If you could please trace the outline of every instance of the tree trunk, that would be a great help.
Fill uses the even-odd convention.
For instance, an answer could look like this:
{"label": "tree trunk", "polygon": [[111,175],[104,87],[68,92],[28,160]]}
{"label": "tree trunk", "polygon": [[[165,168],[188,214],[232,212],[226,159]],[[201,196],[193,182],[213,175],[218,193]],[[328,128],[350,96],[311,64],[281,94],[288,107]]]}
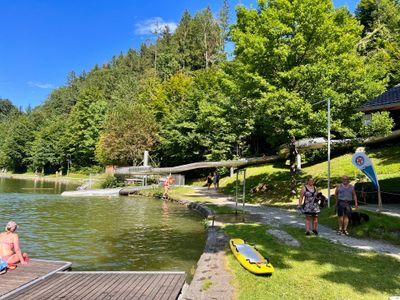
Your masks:
{"label": "tree trunk", "polygon": [[291,181],[291,191],[292,195],[297,195],[297,173],[296,160],[298,153],[295,143],[296,143],[295,137],[292,137],[292,138],[289,145],[289,159],[290,163]]}

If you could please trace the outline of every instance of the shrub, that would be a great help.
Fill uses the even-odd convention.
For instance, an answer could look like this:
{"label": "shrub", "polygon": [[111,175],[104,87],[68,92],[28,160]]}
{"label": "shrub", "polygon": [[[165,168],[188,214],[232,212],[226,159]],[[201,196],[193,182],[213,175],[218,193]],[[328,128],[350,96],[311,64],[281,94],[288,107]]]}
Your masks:
{"label": "shrub", "polygon": [[117,178],[112,175],[108,175],[102,183],[101,186],[103,188],[110,188],[119,187],[123,185],[123,183],[119,181],[118,180]]}

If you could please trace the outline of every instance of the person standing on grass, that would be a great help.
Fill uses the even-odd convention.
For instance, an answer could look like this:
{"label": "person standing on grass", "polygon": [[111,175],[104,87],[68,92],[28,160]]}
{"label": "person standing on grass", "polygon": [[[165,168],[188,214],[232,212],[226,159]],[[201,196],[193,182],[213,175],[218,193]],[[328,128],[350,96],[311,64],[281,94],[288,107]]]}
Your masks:
{"label": "person standing on grass", "polygon": [[219,187],[219,173],[215,172],[214,171],[213,184],[215,189],[218,189]]}
{"label": "person standing on grass", "polygon": [[337,234],[341,235],[342,234],[349,235],[347,228],[352,211],[351,206],[352,201],[354,200],[355,206],[357,209],[358,205],[357,196],[354,188],[349,182],[349,176],[342,176],[342,183],[336,187],[335,194],[336,204],[338,219],[338,229]]}
{"label": "person standing on grass", "polygon": [[311,228],[313,228],[312,231],[315,235],[318,235],[318,215],[320,211],[319,205],[315,200],[317,193],[317,188],[315,187],[313,178],[311,176],[307,176],[306,184],[302,188],[300,193],[299,204],[298,208],[303,207],[303,211],[306,216],[305,229],[306,227],[306,235],[309,236],[311,235]]}
{"label": "person standing on grass", "polygon": [[213,178],[211,173],[210,172],[206,179],[206,182],[208,190],[210,189],[211,185],[213,182]]}

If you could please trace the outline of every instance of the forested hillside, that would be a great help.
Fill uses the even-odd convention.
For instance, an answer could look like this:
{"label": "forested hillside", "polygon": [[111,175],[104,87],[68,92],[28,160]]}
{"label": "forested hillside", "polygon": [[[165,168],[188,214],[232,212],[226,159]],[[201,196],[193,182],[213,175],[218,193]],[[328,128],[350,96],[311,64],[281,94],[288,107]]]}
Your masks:
{"label": "forested hillside", "polygon": [[[238,5],[236,23],[228,24],[228,2],[221,3],[220,12],[213,12],[207,8],[193,15],[184,11],[175,33],[166,27],[155,31],[153,43],[143,43],[139,49],[131,49],[112,58],[107,64],[94,66],[92,70],[81,74],[69,73],[65,85],[54,90],[41,106],[23,111],[16,108],[6,98],[0,101],[0,168],[21,172],[26,170],[52,172],[72,166],[76,170],[81,168],[111,164],[126,165],[141,161],[144,150],[149,150],[152,157],[162,165],[167,166],[204,160],[215,160],[272,153],[292,136],[296,138],[326,136],[327,113],[325,104],[312,105],[329,97],[332,101],[332,134],[337,138],[389,133],[393,124],[387,113],[375,114],[375,126],[367,129],[362,123],[362,114],[356,110],[361,104],[400,82],[400,3],[396,0],[361,0],[354,16],[345,8],[334,9],[331,0],[262,0],[254,10]],[[227,60],[225,44],[228,40],[234,44],[234,56]]]}

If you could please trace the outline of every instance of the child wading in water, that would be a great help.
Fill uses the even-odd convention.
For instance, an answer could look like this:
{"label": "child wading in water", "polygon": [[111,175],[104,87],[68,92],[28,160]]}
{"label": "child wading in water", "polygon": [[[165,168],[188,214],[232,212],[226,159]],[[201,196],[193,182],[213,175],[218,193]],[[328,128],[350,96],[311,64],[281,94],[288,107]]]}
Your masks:
{"label": "child wading in water", "polygon": [[174,180],[173,179],[172,175],[170,173],[166,178],[163,184],[164,189],[164,193],[163,194],[162,199],[168,199],[168,193],[170,186],[171,185],[172,185]]}

